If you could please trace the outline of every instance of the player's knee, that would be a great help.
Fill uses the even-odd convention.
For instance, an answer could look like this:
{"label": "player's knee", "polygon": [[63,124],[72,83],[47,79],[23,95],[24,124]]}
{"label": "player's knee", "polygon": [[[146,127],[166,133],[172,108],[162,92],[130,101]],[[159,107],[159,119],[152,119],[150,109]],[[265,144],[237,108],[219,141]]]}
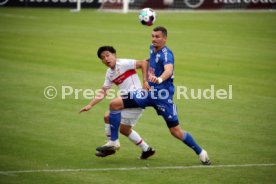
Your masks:
{"label": "player's knee", "polygon": [[116,98],[112,100],[110,104],[110,110],[119,110],[123,109],[123,102],[121,98]]}
{"label": "player's knee", "polygon": [[104,116],[104,122],[107,124],[109,124],[109,112],[106,112]]}
{"label": "player's knee", "polygon": [[175,127],[172,127],[169,129],[171,134],[172,135],[176,138],[182,140],[184,133],[182,129],[181,129],[179,125]]}
{"label": "player's knee", "polygon": [[129,136],[132,130],[130,129],[132,128],[123,124],[121,124],[120,129],[120,133],[126,136]]}
{"label": "player's knee", "polygon": [[120,127],[120,133],[126,136],[128,136],[126,133],[125,129],[124,129]]}

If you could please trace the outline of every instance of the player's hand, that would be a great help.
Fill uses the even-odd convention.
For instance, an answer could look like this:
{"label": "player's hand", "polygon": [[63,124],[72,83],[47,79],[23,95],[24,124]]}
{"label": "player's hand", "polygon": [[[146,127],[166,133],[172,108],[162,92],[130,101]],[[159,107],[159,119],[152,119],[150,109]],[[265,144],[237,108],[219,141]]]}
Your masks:
{"label": "player's hand", "polygon": [[158,78],[155,76],[150,74],[148,78],[149,81],[153,83],[158,83]]}
{"label": "player's hand", "polygon": [[148,92],[151,88],[146,80],[143,84],[143,89],[147,90]]}
{"label": "player's hand", "polygon": [[86,105],[86,106],[82,108],[79,112],[80,113],[85,112],[90,110],[92,106],[90,105]]}

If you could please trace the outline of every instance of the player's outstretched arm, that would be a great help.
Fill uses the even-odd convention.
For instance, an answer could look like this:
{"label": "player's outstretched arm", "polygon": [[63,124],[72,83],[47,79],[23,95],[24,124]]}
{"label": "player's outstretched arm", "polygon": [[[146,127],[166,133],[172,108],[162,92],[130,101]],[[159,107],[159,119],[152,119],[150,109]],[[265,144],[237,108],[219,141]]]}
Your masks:
{"label": "player's outstretched arm", "polygon": [[107,90],[109,90],[105,87],[101,87],[103,88],[101,90],[97,92],[96,97],[92,100],[91,101],[89,104],[80,109],[79,113],[85,112],[90,110],[91,108],[104,99],[104,98],[107,94]]}

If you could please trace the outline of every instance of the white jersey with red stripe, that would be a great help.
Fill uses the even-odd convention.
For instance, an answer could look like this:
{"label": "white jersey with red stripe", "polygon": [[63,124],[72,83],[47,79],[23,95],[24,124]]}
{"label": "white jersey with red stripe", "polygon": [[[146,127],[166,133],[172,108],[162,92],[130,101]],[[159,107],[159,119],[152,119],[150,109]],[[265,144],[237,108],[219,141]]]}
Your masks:
{"label": "white jersey with red stripe", "polygon": [[[134,90],[140,89],[142,88],[140,80],[137,73],[136,72],[136,60],[130,59],[117,59],[116,62],[115,68],[112,70],[111,68],[107,69],[104,85],[103,85],[106,89],[110,89],[112,86],[114,84],[118,86],[120,91],[122,95],[127,94],[129,91]],[[142,112],[143,112],[143,109],[139,108],[132,108],[130,109],[123,109],[121,114],[122,116],[122,123],[127,125],[134,126],[137,122],[140,117]]]}
{"label": "white jersey with red stripe", "polygon": [[113,83],[118,86],[122,93],[126,95],[128,91],[140,89],[142,88],[140,80],[136,72],[136,60],[128,59],[117,59],[116,62],[115,68],[112,70],[111,68],[107,69],[104,85],[104,87],[108,89],[111,88]]}

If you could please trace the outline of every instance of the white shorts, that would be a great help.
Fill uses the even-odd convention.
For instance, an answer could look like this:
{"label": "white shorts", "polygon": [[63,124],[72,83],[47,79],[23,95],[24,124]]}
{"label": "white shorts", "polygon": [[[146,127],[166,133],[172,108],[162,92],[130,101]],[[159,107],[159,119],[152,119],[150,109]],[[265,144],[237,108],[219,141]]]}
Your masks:
{"label": "white shorts", "polygon": [[121,113],[121,124],[127,125],[129,126],[133,126],[131,127],[135,126],[141,116],[143,111],[145,110],[141,108],[130,108],[128,109],[123,109]]}

